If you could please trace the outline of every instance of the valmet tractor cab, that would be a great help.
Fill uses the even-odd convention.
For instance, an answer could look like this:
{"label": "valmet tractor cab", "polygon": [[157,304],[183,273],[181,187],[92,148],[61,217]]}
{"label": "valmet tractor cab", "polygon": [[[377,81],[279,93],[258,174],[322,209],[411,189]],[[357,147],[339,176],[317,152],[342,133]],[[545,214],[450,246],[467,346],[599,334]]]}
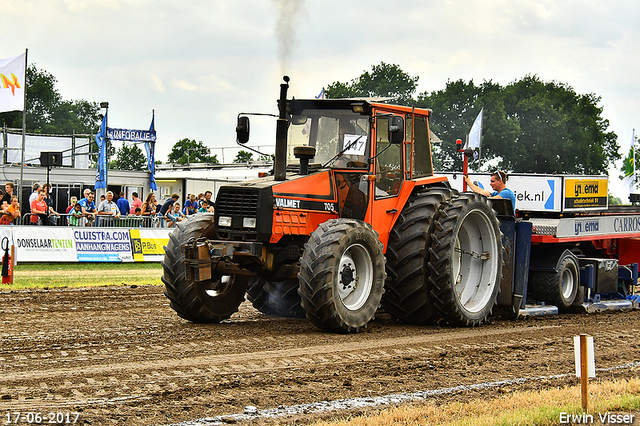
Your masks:
{"label": "valmet tractor cab", "polygon": [[[503,249],[500,225],[488,199],[478,194],[452,191],[445,177],[433,176],[429,129],[430,110],[391,105],[363,99],[287,99],[288,77],[280,90],[273,175],[219,188],[214,214],[199,214],[178,225],[165,249],[163,281],[173,309],[183,318],[195,322],[219,322],[232,316],[246,296],[263,313],[290,316],[305,316],[323,330],[344,333],[357,332],[367,326],[382,303],[386,312],[402,322],[421,324],[442,318],[450,323],[472,326],[484,322],[496,304],[503,269]],[[249,116],[238,117],[238,143],[246,144],[249,138]]]}

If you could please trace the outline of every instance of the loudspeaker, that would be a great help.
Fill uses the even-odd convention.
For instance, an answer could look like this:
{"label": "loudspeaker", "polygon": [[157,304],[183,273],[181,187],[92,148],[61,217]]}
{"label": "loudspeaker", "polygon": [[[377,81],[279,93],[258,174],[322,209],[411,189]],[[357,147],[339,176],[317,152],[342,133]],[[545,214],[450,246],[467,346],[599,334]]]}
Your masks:
{"label": "loudspeaker", "polygon": [[62,166],[62,152],[41,152],[40,157],[41,166],[45,167]]}

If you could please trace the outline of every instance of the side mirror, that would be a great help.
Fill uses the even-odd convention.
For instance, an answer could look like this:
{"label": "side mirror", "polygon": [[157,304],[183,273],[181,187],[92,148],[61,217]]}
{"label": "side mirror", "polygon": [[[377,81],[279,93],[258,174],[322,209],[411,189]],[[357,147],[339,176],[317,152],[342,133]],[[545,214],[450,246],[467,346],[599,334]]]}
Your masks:
{"label": "side mirror", "polygon": [[306,123],[308,118],[306,116],[298,115],[293,115],[295,116],[291,116],[290,120],[292,125],[302,125]]}
{"label": "side mirror", "polygon": [[389,117],[389,121],[388,126],[389,132],[388,139],[391,144],[402,144],[404,140],[404,120],[402,116],[395,116]]}
{"label": "side mirror", "polygon": [[245,144],[248,142],[250,133],[250,124],[249,117],[243,116],[239,116],[237,122],[236,132],[237,136],[237,144]]}

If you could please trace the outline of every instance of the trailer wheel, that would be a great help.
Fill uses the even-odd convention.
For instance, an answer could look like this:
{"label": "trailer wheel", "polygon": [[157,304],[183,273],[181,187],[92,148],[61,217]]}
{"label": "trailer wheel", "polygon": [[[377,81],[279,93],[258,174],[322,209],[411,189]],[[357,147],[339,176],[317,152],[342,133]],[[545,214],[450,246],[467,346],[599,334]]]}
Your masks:
{"label": "trailer wheel", "polygon": [[237,310],[244,297],[248,282],[248,277],[235,275],[224,276],[219,279],[200,282],[186,279],[184,257],[181,246],[192,238],[206,237],[210,238],[215,237],[214,222],[214,215],[203,213],[191,217],[186,221],[178,222],[176,227],[169,237],[169,243],[164,247],[165,257],[162,263],[164,271],[162,281],[165,285],[165,295],[170,301],[170,305],[181,318],[198,323],[216,323],[228,318]]}
{"label": "trailer wheel", "polygon": [[299,291],[307,318],[320,328],[329,331],[341,333],[357,333],[373,319],[384,292],[385,268],[385,258],[383,254],[383,246],[371,225],[356,219],[333,219],[319,225],[311,235],[304,247],[304,252],[301,258],[301,268],[298,275],[300,284]]}
{"label": "trailer wheel", "polygon": [[535,298],[551,305],[555,305],[559,310],[564,312],[570,309],[576,298],[578,292],[579,280],[579,266],[574,256],[567,250],[561,254],[557,264],[556,271],[552,272],[538,271],[531,271],[530,276],[531,283],[530,287]]}
{"label": "trailer wheel", "polygon": [[429,265],[429,281],[435,306],[444,320],[452,324],[467,326],[475,326],[484,322],[491,313],[496,301],[502,276],[503,258],[503,250],[499,225],[495,212],[491,208],[486,197],[475,193],[463,193],[442,206],[435,222],[435,230],[432,236]]}
{"label": "trailer wheel", "polygon": [[382,303],[383,308],[395,319],[403,322],[420,325],[428,323],[433,316],[435,311],[428,281],[428,271],[427,262],[429,258],[429,249],[431,245],[431,235],[434,230],[436,216],[441,203],[452,198],[452,190],[444,188],[433,188],[427,191],[418,193],[413,195],[403,209],[390,234],[386,255],[387,259],[387,277]]}
{"label": "trailer wheel", "polygon": [[253,305],[259,311],[268,315],[274,315],[288,317],[305,317],[305,312],[301,305],[301,300],[298,291],[299,284],[298,279],[288,279],[281,281],[268,281],[262,278],[254,278],[250,283],[249,289],[247,292],[247,298]]}

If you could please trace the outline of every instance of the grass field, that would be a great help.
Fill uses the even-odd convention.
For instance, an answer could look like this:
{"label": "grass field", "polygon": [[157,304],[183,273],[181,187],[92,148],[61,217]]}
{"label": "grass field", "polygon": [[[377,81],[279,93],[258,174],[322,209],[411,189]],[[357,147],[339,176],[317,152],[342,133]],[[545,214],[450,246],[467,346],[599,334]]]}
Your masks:
{"label": "grass field", "polygon": [[596,382],[590,385],[590,409],[584,414],[581,405],[580,386],[575,386],[536,391],[509,393],[500,398],[478,399],[462,403],[405,405],[367,416],[361,416],[343,420],[317,422],[313,426],[426,426],[430,425],[447,426],[541,425],[552,426],[562,424],[637,424],[640,420],[640,380],[636,379]]}
{"label": "grass field", "polygon": [[14,281],[12,285],[0,284],[0,289],[50,288],[65,287],[80,287],[118,285],[161,285],[162,268],[160,263],[54,263],[44,264],[40,263],[28,264],[17,264],[14,273]]}

